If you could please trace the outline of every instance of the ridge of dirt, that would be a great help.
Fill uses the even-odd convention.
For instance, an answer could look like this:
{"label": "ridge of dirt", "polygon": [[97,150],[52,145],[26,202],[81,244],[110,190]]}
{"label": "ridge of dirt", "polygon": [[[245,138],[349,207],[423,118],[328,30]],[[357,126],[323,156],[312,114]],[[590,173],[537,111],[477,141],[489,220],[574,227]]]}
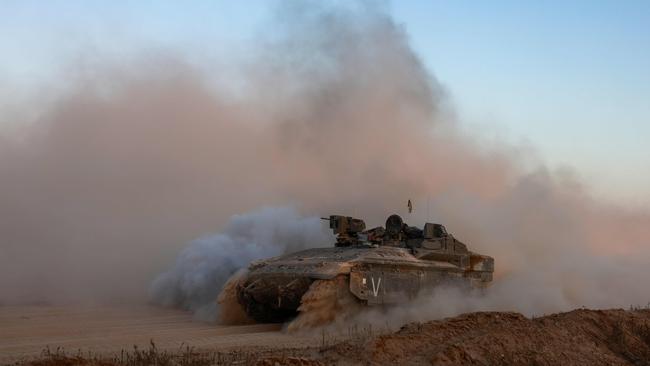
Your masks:
{"label": "ridge of dirt", "polygon": [[531,319],[517,313],[507,312],[480,312],[464,314],[451,318],[423,323],[413,323],[406,325],[395,333],[378,336],[360,344],[345,342],[321,352],[320,358],[330,363],[395,364],[474,365],[650,365],[650,310],[591,310],[582,309]]}

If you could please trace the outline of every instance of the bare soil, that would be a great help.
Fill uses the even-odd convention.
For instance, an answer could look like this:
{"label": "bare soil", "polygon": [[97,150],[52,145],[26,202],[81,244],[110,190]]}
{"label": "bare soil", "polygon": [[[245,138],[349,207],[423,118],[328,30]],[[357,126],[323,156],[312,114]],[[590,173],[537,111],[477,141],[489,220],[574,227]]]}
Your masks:
{"label": "bare soil", "polygon": [[[250,365],[317,365],[340,364],[392,365],[397,364],[432,365],[650,365],[650,310],[578,310],[530,319],[517,313],[505,312],[476,312],[441,320],[406,325],[396,332],[332,342],[322,334],[289,334],[272,325],[254,325],[227,327],[195,322],[182,312],[149,308],[143,308],[139,312],[104,309],[105,314],[98,318],[96,310],[72,311],[60,308],[23,310],[0,308],[0,356],[38,354],[44,346],[62,344],[73,350],[80,347],[97,353],[63,355],[57,351],[24,360],[20,364],[35,366],[98,365],[106,366],[147,365],[204,365],[227,364]],[[133,342],[140,342],[140,350],[133,351]],[[118,348],[132,349],[125,353],[116,353]],[[181,348],[182,344],[195,346],[197,349]],[[152,337],[158,343],[153,347],[149,344]]]}
{"label": "bare soil", "polygon": [[650,365],[650,310],[575,310],[569,312],[529,319],[518,313],[490,312],[470,313],[443,320],[408,324],[395,333],[376,337],[360,344],[348,342],[339,344],[321,352],[320,360],[331,363],[369,364],[388,365],[400,364],[443,365]]}
{"label": "bare soil", "polygon": [[183,311],[146,306],[0,306],[0,365],[38,357],[48,347],[53,353],[58,349],[74,354],[80,349],[84,354],[103,355],[112,355],[125,350],[133,350],[135,345],[140,349],[147,349],[153,340],[158,350],[179,351],[187,346],[200,350],[204,349],[228,351],[254,346],[258,348],[302,347],[319,345],[318,337],[295,336],[281,332],[281,324],[260,324],[233,326],[225,326],[193,320],[190,314]]}

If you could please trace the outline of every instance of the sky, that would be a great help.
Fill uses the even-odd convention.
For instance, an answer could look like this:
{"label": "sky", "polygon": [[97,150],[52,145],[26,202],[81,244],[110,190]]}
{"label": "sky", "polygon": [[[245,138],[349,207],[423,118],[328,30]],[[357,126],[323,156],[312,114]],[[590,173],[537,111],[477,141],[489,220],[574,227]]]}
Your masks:
{"label": "sky", "polygon": [[[495,140],[528,147],[554,169],[570,168],[591,187],[596,197],[635,206],[650,207],[650,83],[650,1],[424,1],[406,0],[380,3],[407,32],[412,46],[430,71],[444,86],[465,128],[488,141]],[[267,25],[277,5],[276,1],[249,0],[245,1],[62,1],[0,0],[0,124],[11,122],[12,104],[60,81],[60,76],[83,61],[104,60],[125,62],[142,50],[179,50],[203,67],[217,66],[220,54],[245,54],[247,42],[269,29]]]}

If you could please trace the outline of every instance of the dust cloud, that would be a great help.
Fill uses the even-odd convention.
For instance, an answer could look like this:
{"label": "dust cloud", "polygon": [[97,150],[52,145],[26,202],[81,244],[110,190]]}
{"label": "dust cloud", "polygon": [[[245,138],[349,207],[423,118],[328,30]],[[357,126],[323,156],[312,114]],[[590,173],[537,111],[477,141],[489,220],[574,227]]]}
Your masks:
{"label": "dust cloud", "polygon": [[330,245],[334,240],[333,234],[324,231],[319,217],[300,217],[296,210],[288,207],[269,207],[247,214],[233,216],[221,233],[196,240],[181,252],[172,268],[157,277],[151,286],[151,298],[153,302],[165,306],[179,307],[192,311],[198,319],[210,321],[217,321],[217,298],[228,279],[254,260],[271,257],[312,247],[322,247]]}
{"label": "dust cloud", "polygon": [[[4,134],[0,143],[0,303],[107,301],[147,301],[147,290],[154,279],[153,298],[162,303],[210,312],[204,305],[225,277],[248,260],[316,243],[323,237],[302,231],[301,222],[316,230],[312,215],[338,213],[364,218],[370,226],[382,224],[387,214],[404,212],[407,199],[415,202],[415,213],[404,217],[412,226],[438,220],[475,251],[495,256],[497,272],[491,297],[472,306],[457,296],[440,294],[409,314],[434,317],[463,309],[491,308],[539,313],[581,306],[604,307],[648,303],[650,294],[643,284],[649,262],[650,214],[595,202],[587,189],[569,174],[557,172],[526,154],[527,147],[485,143],[480,130],[469,131],[456,119],[448,94],[410,48],[407,32],[382,8],[365,2],[339,6],[289,3],[280,6],[270,34],[254,41],[245,60],[237,59],[237,72],[195,67],[181,54],[147,54],[132,64],[96,65],[66,79],[67,86],[51,104],[29,106],[42,111],[34,121],[11,121],[22,128]],[[305,219],[290,211],[269,209],[250,214],[260,221],[232,215],[266,207],[294,205]],[[233,84],[219,81],[237,77]]]}

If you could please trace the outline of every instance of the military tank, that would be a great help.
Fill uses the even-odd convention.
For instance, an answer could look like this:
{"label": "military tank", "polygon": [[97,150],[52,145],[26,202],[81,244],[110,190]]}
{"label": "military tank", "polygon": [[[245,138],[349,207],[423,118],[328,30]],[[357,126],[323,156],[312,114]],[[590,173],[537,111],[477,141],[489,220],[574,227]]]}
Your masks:
{"label": "military tank", "polygon": [[249,317],[258,322],[285,322],[294,318],[310,325],[326,322],[347,309],[369,306],[378,306],[403,303],[411,300],[423,291],[445,284],[449,284],[466,288],[484,288],[491,282],[494,269],[494,258],[469,251],[466,245],[447,232],[443,225],[427,222],[422,229],[405,224],[399,215],[389,216],[384,227],[378,227],[367,230],[363,220],[347,216],[333,215],[325,219],[337,237],[333,247],[310,249],[251,263],[246,274],[237,279],[235,290],[237,301]]}

